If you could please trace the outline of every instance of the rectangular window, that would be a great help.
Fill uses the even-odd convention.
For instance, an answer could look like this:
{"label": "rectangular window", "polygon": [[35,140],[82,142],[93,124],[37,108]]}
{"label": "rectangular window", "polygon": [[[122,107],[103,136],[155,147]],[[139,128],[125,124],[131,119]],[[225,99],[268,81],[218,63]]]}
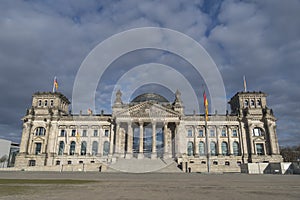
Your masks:
{"label": "rectangular window", "polygon": [[82,137],[86,137],[87,135],[87,130],[84,129],[82,132]]}
{"label": "rectangular window", "polygon": [[41,143],[36,143],[35,154],[37,155],[41,153],[41,149],[42,145]]}
{"label": "rectangular window", "polygon": [[233,130],[232,131],[232,135],[233,137],[237,137],[237,130],[235,129]]}
{"label": "rectangular window", "polygon": [[66,133],[66,131],[65,130],[61,130],[60,135],[62,137],[64,137]]}
{"label": "rectangular window", "polygon": [[210,137],[215,137],[215,130],[211,129],[210,132]]}
{"label": "rectangular window", "polygon": [[93,136],[97,137],[98,135],[98,130],[94,130],[94,132]]}
{"label": "rectangular window", "polygon": [[35,166],[36,165],[36,161],[34,160],[29,160],[29,166]]}
{"label": "rectangular window", "polygon": [[204,135],[202,128],[200,131],[199,129],[198,135],[199,133],[199,137],[203,137]]}
{"label": "rectangular window", "polygon": [[104,132],[104,136],[107,137],[109,136],[109,130],[106,129]]}
{"label": "rectangular window", "polygon": [[76,130],[74,128],[71,133],[71,136],[75,137],[76,135]]}
{"label": "rectangular window", "polygon": [[263,144],[259,143],[255,145],[257,146],[256,147],[257,155],[264,155],[264,148]]}
{"label": "rectangular window", "polygon": [[192,130],[190,128],[188,131],[188,137],[192,137],[193,135]]}
{"label": "rectangular window", "polygon": [[222,129],[221,134],[222,137],[226,137],[226,129]]}

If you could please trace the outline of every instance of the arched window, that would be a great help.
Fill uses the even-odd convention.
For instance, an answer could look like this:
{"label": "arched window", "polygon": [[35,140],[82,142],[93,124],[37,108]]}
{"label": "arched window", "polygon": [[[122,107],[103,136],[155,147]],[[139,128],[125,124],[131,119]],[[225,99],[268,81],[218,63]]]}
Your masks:
{"label": "arched window", "polygon": [[42,127],[37,127],[35,130],[35,135],[37,136],[41,136],[45,135],[46,131],[46,129]]}
{"label": "arched window", "polygon": [[210,152],[212,156],[215,156],[216,154],[216,143],[215,142],[211,142],[210,145]]}
{"label": "arched window", "polygon": [[84,140],[81,144],[81,155],[86,155],[86,152],[87,144]]}
{"label": "arched window", "polygon": [[98,151],[98,142],[97,141],[93,141],[92,146],[92,155],[97,155]]}
{"label": "arched window", "polygon": [[204,142],[200,141],[199,144],[199,154],[200,156],[204,156],[205,154],[205,146]]}
{"label": "arched window", "polygon": [[71,133],[71,136],[74,137],[76,136],[76,130],[74,128]]}
{"label": "arched window", "polygon": [[187,145],[187,152],[188,156],[192,156],[193,154],[193,142],[189,141]]}
{"label": "arched window", "polygon": [[260,128],[259,127],[255,127],[253,130],[253,136],[263,136],[264,135],[264,131]]}
{"label": "arched window", "polygon": [[54,103],[54,101],[52,100],[50,100],[50,106],[53,107]]}
{"label": "arched window", "polygon": [[39,107],[42,106],[42,100],[38,100],[38,105]]}
{"label": "arched window", "polygon": [[74,155],[75,153],[75,149],[76,145],[75,141],[72,141],[70,145],[70,155]]}
{"label": "arched window", "polygon": [[234,143],[233,141],[233,154],[236,156],[240,155],[239,144],[239,143],[235,141]]}
{"label": "arched window", "polygon": [[257,99],[256,102],[257,107],[260,107],[261,105],[261,100],[259,99]]}
{"label": "arched window", "polygon": [[59,155],[63,155],[64,151],[64,149],[65,145],[63,141],[60,141],[59,145],[58,154]]}
{"label": "arched window", "polygon": [[253,100],[249,101],[251,102],[251,107],[254,107],[255,105],[255,101]]}
{"label": "arched window", "polygon": [[44,106],[48,106],[48,101],[46,100],[45,99]]}
{"label": "arched window", "polygon": [[107,156],[109,153],[109,151],[110,145],[108,141],[105,141],[103,147],[103,156]]}
{"label": "arched window", "polygon": [[221,146],[222,148],[222,155],[225,155],[223,156],[228,155],[228,146],[226,142],[222,142]]}
{"label": "arched window", "polygon": [[248,100],[244,100],[244,107],[248,107],[249,105],[249,104]]}

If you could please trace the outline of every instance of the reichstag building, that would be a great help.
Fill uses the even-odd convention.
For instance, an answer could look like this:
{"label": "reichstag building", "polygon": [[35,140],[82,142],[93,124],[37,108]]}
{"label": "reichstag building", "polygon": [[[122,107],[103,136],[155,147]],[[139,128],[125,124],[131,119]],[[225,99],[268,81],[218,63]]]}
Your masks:
{"label": "reichstag building", "polygon": [[103,169],[108,169],[112,165],[125,160],[129,162],[137,160],[145,160],[149,162],[157,160],[171,160],[180,171],[206,172],[210,167],[210,171],[219,172],[240,172],[240,165],[247,163],[265,162],[269,163],[282,161],[279,151],[278,139],[276,132],[276,120],[271,109],[267,108],[266,94],[262,92],[238,92],[229,101],[231,111],[223,115],[217,114],[210,114],[206,124],[204,115],[194,114],[188,115],[184,114],[184,103],[181,99],[181,95],[178,90],[174,95],[174,101],[170,102],[159,94],[147,93],[137,96],[130,102],[122,102],[122,91],[117,91],[111,114],[94,114],[91,110],[86,114],[80,113],[75,115],[69,112],[70,101],[62,94],[58,92],[38,92],[33,95],[32,104],[23,118],[23,128],[19,154],[16,160],[16,168],[36,167],[47,169],[80,165],[91,166],[103,166]]}

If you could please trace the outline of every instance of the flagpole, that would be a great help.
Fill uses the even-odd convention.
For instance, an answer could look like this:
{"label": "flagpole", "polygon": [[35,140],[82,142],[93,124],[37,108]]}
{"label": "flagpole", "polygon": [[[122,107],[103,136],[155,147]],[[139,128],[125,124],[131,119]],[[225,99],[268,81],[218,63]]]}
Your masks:
{"label": "flagpole", "polygon": [[54,94],[55,90],[55,81],[56,77],[54,77],[53,83],[53,87],[52,91]]}
{"label": "flagpole", "polygon": [[208,111],[208,101],[206,96],[205,89],[203,95],[204,104],[204,108],[205,112],[204,116],[205,120],[205,138],[206,148],[207,164],[207,172],[210,173],[210,164],[209,149],[209,143],[208,134],[207,127]]}
{"label": "flagpole", "polygon": [[210,173],[210,164],[209,149],[208,147],[209,143],[208,137],[207,124],[207,118],[206,113],[204,117],[205,119],[205,133],[206,145],[207,159],[207,172]]}

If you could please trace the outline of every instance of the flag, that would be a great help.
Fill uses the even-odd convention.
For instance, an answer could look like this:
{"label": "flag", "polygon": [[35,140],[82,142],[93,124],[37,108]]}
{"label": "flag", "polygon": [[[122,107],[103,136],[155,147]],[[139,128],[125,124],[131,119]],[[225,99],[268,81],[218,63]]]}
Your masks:
{"label": "flag", "polygon": [[204,90],[203,97],[204,101],[205,115],[205,120],[208,121],[208,102],[205,91]]}
{"label": "flag", "polygon": [[53,86],[53,92],[56,92],[58,89],[58,84],[56,76],[54,79]]}
{"label": "flag", "polygon": [[80,141],[80,134],[77,130],[76,137],[76,142],[79,143]]}

